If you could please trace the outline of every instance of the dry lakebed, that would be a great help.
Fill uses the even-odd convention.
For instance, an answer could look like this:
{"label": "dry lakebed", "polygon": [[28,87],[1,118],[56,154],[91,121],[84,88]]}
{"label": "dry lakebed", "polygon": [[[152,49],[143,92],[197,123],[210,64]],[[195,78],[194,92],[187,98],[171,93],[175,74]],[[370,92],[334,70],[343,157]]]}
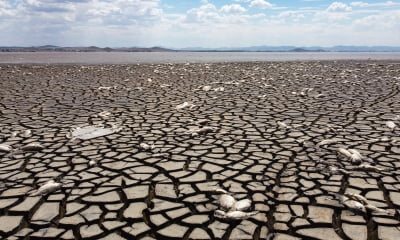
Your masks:
{"label": "dry lakebed", "polygon": [[400,239],[400,61],[341,60],[327,61],[214,63],[84,65],[64,64],[0,64],[0,239],[241,239],[292,240],[296,239],[393,240]]}

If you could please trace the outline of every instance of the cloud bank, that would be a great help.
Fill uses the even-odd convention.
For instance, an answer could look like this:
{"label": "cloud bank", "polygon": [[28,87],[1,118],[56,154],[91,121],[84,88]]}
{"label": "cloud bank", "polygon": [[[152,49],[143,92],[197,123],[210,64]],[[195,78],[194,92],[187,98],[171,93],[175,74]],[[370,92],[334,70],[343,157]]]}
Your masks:
{"label": "cloud bank", "polygon": [[123,46],[155,46],[178,47],[198,46],[207,47],[273,45],[302,45],[306,46],[317,45],[327,46],[338,45],[385,45],[394,46],[400,44],[400,2],[388,1],[377,2],[351,1],[299,1],[295,4],[289,5],[281,1],[251,0],[232,0],[218,1],[206,0],[188,3],[180,0],[30,0],[0,0],[0,31],[2,35],[0,45],[5,46],[19,45],[27,46],[51,44],[69,46],[86,46],[91,45],[116,47]]}

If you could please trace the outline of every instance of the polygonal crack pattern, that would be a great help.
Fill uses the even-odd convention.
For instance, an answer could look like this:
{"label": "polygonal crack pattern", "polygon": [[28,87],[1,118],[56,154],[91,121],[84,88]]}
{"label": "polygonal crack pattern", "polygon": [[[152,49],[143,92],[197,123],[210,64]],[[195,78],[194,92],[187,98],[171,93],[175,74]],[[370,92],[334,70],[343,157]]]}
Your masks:
{"label": "polygonal crack pattern", "polygon": [[[399,239],[400,182],[400,140],[398,128],[389,129],[384,122],[392,121],[399,126],[400,102],[400,62],[348,61],[322,62],[278,62],[136,65],[0,65],[0,144],[8,144],[13,150],[0,152],[0,237],[12,239],[318,239]],[[260,213],[244,220],[218,219],[213,213],[218,207],[218,197],[213,191],[222,187],[237,199],[251,199],[251,210]],[[74,126],[107,125],[120,125],[121,131],[87,140],[71,139],[65,137]],[[334,196],[358,194],[366,198],[370,204],[386,212],[359,212],[347,207]],[[336,152],[339,147],[358,150],[373,169],[354,168],[352,162]],[[62,188],[48,194],[35,196],[32,192],[51,179],[61,180]],[[20,151],[21,147],[29,143],[39,143],[45,148],[40,151]],[[321,144],[321,140],[336,139],[327,144]]]}

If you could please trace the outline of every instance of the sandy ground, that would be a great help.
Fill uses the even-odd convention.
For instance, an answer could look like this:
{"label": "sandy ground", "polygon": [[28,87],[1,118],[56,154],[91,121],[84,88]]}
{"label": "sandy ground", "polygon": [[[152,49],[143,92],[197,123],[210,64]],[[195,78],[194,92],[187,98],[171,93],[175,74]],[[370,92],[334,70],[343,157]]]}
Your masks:
{"label": "sandy ground", "polygon": [[[25,239],[277,239],[399,239],[400,229],[400,146],[400,62],[374,61],[323,61],[319,62],[290,62],[138,65],[0,65],[0,238]],[[235,213],[235,205],[224,208],[220,196],[232,196],[236,201],[247,199],[251,206]],[[87,139],[76,132],[88,126],[106,131],[106,135]],[[225,189],[226,195],[215,192],[217,188]],[[45,183],[54,187],[43,190]]]}

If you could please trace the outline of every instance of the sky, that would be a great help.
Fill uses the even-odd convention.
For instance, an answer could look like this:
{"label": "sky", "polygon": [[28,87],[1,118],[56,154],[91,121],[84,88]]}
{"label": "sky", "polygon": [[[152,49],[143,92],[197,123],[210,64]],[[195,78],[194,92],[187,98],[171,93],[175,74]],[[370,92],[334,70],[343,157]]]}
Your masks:
{"label": "sky", "polygon": [[174,48],[197,47],[234,47],[257,46],[322,46],[326,47],[340,45],[377,46],[400,46],[400,1],[362,1],[302,0],[298,1],[288,0],[160,0],[0,0],[0,46],[36,46],[47,45],[70,46],[127,47],[135,46],[142,47],[160,46]]}

